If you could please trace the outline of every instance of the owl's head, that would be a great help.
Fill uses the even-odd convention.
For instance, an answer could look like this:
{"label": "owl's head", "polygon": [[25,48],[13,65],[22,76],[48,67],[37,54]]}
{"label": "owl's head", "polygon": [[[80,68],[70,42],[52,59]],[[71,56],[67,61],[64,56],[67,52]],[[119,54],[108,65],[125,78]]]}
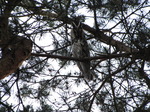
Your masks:
{"label": "owl's head", "polygon": [[72,21],[72,26],[71,35],[72,39],[82,39],[83,37],[83,35],[84,31],[83,33],[82,23],[78,21],[74,21],[73,23]]}

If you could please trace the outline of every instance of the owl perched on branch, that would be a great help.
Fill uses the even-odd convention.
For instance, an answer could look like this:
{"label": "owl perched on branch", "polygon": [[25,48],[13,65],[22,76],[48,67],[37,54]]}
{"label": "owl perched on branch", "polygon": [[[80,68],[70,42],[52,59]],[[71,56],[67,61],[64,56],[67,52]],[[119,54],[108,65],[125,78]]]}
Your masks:
{"label": "owl perched on branch", "polygon": [[[72,50],[73,57],[79,58],[81,59],[86,57],[90,57],[90,54],[88,44],[85,38],[85,36],[84,31],[83,31],[81,22],[73,22],[72,25],[73,27],[71,31],[72,48]],[[76,62],[78,67],[79,68],[81,72],[84,77],[85,78],[89,80],[92,80],[93,78],[93,76],[90,69],[90,60],[85,60],[87,61],[78,61]]]}

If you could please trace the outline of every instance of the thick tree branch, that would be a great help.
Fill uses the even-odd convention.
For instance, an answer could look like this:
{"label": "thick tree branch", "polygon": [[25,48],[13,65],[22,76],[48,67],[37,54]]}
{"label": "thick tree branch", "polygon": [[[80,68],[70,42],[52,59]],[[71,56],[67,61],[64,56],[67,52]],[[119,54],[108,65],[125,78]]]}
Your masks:
{"label": "thick tree branch", "polygon": [[33,53],[30,55],[38,57],[54,58],[55,58],[67,60],[81,61],[92,60],[105,59],[109,59],[123,57],[130,57],[131,54],[129,53],[115,54],[104,55],[100,55],[98,56],[85,58],[81,59],[73,57],[62,56],[58,55],[45,54],[41,54]]}
{"label": "thick tree branch", "polygon": [[138,50],[137,49],[133,49],[127,46],[123,43],[119,41],[113,39],[113,38],[106,35],[101,31],[97,31],[97,30],[92,28],[89,26],[85,24],[83,24],[83,28],[87,31],[94,35],[95,35],[96,39],[101,41],[109,45],[115,46],[119,51],[124,51],[129,53],[133,52],[137,52]]}
{"label": "thick tree branch", "polygon": [[16,38],[12,40],[17,43],[13,44],[15,43],[12,44],[8,44],[10,45],[8,46],[4,49],[2,51],[2,58],[0,60],[0,79],[2,79],[7,76],[16,71],[20,65],[21,65],[24,60],[25,60],[29,57],[32,50],[32,41],[28,39],[21,37],[14,37]]}

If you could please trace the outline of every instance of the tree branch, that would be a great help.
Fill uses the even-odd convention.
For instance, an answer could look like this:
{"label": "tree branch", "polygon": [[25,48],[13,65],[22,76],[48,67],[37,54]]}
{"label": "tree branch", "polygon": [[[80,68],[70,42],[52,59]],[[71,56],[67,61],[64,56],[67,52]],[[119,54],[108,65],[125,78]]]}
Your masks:
{"label": "tree branch", "polygon": [[[101,31],[97,31],[97,30],[87,25],[82,23],[83,29],[87,31],[95,36],[97,40],[101,41],[109,45],[115,46],[119,51],[124,51],[129,53],[133,52],[137,52],[139,50],[131,48],[127,46],[123,43],[119,41],[115,40],[111,37],[108,36]],[[36,9],[36,11],[32,9],[28,9],[34,12],[34,14],[40,15],[50,18],[56,18],[56,19],[64,22],[65,23],[71,24],[73,20],[71,18],[61,17],[59,16],[55,13],[44,11],[42,9],[38,8],[38,12]],[[62,14],[61,16],[63,16]]]}
{"label": "tree branch", "polygon": [[120,72],[130,65],[133,64],[134,61],[132,61],[128,63],[123,67],[117,70],[111,74],[107,76],[100,86],[95,92],[91,101],[88,112],[91,112],[92,105],[94,101],[96,96],[101,89],[107,81],[108,80],[113,76],[118,73]]}
{"label": "tree branch", "polygon": [[129,58],[131,54],[129,53],[116,54],[102,55],[97,56],[93,57],[81,58],[83,59],[79,58],[71,57],[56,55],[47,54],[43,54],[31,53],[31,56],[42,57],[52,58],[56,58],[66,60],[68,60],[81,61],[92,60],[105,59],[109,59],[123,57],[128,57]]}
{"label": "tree branch", "polygon": [[15,37],[13,40],[13,42],[16,42],[12,44],[9,44],[9,46],[6,46],[6,48],[2,50],[2,58],[0,60],[0,79],[2,79],[7,76],[16,71],[20,65],[21,65],[23,61],[27,59],[29,57],[32,50],[32,41],[28,39],[21,37]]}

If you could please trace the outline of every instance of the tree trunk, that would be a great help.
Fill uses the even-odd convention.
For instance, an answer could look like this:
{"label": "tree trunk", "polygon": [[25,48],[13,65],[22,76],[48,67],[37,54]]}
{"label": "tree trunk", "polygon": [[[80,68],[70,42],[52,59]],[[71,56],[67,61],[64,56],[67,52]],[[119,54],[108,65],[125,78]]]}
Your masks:
{"label": "tree trunk", "polygon": [[8,29],[8,16],[4,15],[1,15],[0,18],[0,41],[1,53],[2,55],[0,59],[0,79],[2,79],[14,72],[15,72],[22,63],[25,60],[29,57],[32,50],[32,41],[26,38],[19,36],[15,36],[11,34],[10,33]]}

